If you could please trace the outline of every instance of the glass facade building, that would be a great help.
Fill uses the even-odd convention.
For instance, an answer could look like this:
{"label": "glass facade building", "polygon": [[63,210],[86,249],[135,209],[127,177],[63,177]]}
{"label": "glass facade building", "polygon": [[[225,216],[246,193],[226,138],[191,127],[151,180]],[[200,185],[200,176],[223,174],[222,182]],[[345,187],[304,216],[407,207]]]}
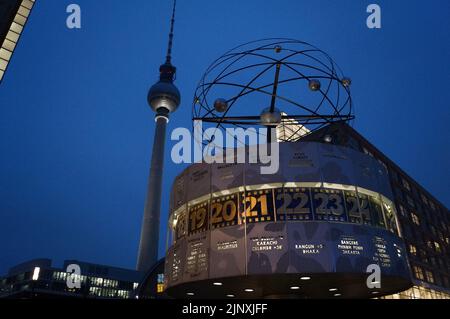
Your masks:
{"label": "glass facade building", "polygon": [[[63,268],[58,268],[52,267],[51,260],[45,259],[40,259],[27,262],[13,267],[6,276],[0,278],[0,298],[68,298],[121,299],[129,299],[135,297],[142,274],[138,271],[88,263],[72,260],[65,261]],[[81,275],[73,275],[67,272],[67,265],[78,265],[81,270]],[[81,288],[72,288],[66,283],[75,280],[81,283]]]}

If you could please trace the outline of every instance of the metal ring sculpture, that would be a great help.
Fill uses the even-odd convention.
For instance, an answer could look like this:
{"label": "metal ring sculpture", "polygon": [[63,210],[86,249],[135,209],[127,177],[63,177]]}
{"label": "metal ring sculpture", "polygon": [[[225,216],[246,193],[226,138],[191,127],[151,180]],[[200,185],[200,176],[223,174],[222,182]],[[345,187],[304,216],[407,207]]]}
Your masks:
{"label": "metal ring sculpture", "polygon": [[[294,39],[273,38],[249,42],[239,46],[225,53],[210,65],[197,86],[193,104],[193,120],[202,120],[203,134],[208,126],[218,129],[224,129],[231,126],[246,127],[253,126],[277,127],[290,126],[289,132],[280,138],[281,141],[291,142],[330,123],[354,119],[350,90],[351,80],[343,75],[342,71],[327,53],[308,43]],[[213,135],[208,143],[213,143]]]}

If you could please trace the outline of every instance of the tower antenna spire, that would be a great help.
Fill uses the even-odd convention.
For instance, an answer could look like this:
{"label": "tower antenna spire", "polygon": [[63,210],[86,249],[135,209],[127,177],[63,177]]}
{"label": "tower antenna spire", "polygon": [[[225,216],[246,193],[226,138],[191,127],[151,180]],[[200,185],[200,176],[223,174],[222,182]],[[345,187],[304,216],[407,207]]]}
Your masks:
{"label": "tower antenna spire", "polygon": [[156,124],[148,182],[147,193],[144,209],[137,265],[137,269],[144,272],[148,271],[157,262],[160,224],[160,214],[162,190],[162,184],[164,157],[164,153],[166,134],[166,129],[170,114],[176,111],[180,104],[181,100],[181,95],[174,83],[174,77],[177,69],[171,63],[171,57],[173,42],[176,7],[176,0],[174,0],[174,5],[172,15],[167,54],[165,63],[160,66],[160,80],[152,86],[148,93],[148,102],[152,110],[156,113],[155,120]]}
{"label": "tower antenna spire", "polygon": [[174,34],[174,28],[175,24],[176,10],[177,0],[174,0],[173,3],[173,10],[171,20],[170,30],[169,37],[167,52],[166,58],[166,62],[167,64],[171,64],[172,53]]}

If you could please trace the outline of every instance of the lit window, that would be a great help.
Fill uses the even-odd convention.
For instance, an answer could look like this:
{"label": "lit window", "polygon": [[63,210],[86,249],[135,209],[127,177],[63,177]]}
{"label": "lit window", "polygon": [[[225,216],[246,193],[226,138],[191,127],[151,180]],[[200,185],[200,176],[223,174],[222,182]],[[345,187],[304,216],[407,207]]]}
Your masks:
{"label": "lit window", "polygon": [[413,267],[415,277],[420,280],[424,280],[424,276],[423,271],[420,267],[416,266]]}
{"label": "lit window", "polygon": [[[114,280],[107,279],[103,279],[103,286],[106,287],[116,288],[118,285],[118,281]],[[100,280],[102,279],[100,278],[99,278]]]}
{"label": "lit window", "polygon": [[157,284],[157,293],[163,293],[164,291],[164,285],[162,284]]}
{"label": "lit window", "polygon": [[26,7],[21,6],[18,11],[19,14],[25,17],[28,17],[29,13],[30,13],[30,9],[24,8]]}
{"label": "lit window", "polygon": [[9,31],[7,34],[6,38],[11,41],[16,42],[17,42],[19,38],[19,34],[16,33],[12,31]]}
{"label": "lit window", "polygon": [[126,299],[129,298],[129,292],[125,290],[118,290],[117,292],[117,296],[120,298]]}
{"label": "lit window", "polygon": [[40,267],[35,267],[33,272],[32,279],[33,281],[37,281],[39,278],[40,271]]}
{"label": "lit window", "polygon": [[410,245],[409,248],[410,248],[409,250],[412,255],[416,255],[417,254],[417,250],[416,246],[412,245]]}
{"label": "lit window", "polygon": [[18,24],[19,23],[12,22],[10,29],[11,30],[16,33],[19,34],[22,32],[23,28],[23,26]]}
{"label": "lit window", "polygon": [[102,278],[92,277],[91,276],[90,281],[91,285],[96,286],[102,286],[103,282],[103,279]]}
{"label": "lit window", "polygon": [[3,49],[4,48],[7,50],[12,52],[14,49],[16,45],[16,43],[7,39],[4,39],[3,45]]}
{"label": "lit window", "polygon": [[11,56],[12,52],[9,51],[3,48],[0,48],[0,58],[6,61],[9,61]]}
{"label": "lit window", "polygon": [[89,293],[90,295],[99,296],[101,295],[101,289],[97,287],[90,287]]}
{"label": "lit window", "polygon": [[56,272],[52,274],[54,275],[53,276],[54,280],[59,281],[65,281],[67,278],[67,273],[63,272]]}
{"label": "lit window", "polygon": [[440,247],[439,243],[435,242],[434,243],[434,244],[436,252],[441,253],[441,247]]}
{"label": "lit window", "polygon": [[19,14],[17,14],[14,19],[14,23],[15,22],[23,26],[26,22],[26,18]]}
{"label": "lit window", "polygon": [[418,216],[416,214],[412,213],[411,214],[411,218],[414,224],[418,225],[418,226],[420,225],[420,221]]}
{"label": "lit window", "polygon": [[33,5],[34,0],[33,1],[29,0],[23,0],[21,5],[29,9],[31,9]]}
{"label": "lit window", "polygon": [[434,277],[432,272],[428,271],[426,271],[426,280],[431,283],[434,283]]}

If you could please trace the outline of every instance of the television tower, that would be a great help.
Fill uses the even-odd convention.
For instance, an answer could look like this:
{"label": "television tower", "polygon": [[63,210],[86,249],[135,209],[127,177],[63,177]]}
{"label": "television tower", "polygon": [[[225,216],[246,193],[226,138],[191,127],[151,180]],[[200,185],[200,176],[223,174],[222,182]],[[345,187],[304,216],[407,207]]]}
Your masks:
{"label": "television tower", "polygon": [[166,127],[171,113],[177,110],[181,100],[180,92],[174,84],[174,80],[176,69],[171,62],[172,49],[174,34],[174,30],[176,7],[176,0],[174,0],[167,54],[165,63],[160,66],[160,76],[159,81],[150,88],[148,95],[148,102],[153,111],[156,113],[155,120],[156,124],[151,163],[148,181],[148,185],[145,205],[142,224],[137,266],[137,270],[147,272],[157,261],[159,236],[161,196],[164,155],[166,133]]}

